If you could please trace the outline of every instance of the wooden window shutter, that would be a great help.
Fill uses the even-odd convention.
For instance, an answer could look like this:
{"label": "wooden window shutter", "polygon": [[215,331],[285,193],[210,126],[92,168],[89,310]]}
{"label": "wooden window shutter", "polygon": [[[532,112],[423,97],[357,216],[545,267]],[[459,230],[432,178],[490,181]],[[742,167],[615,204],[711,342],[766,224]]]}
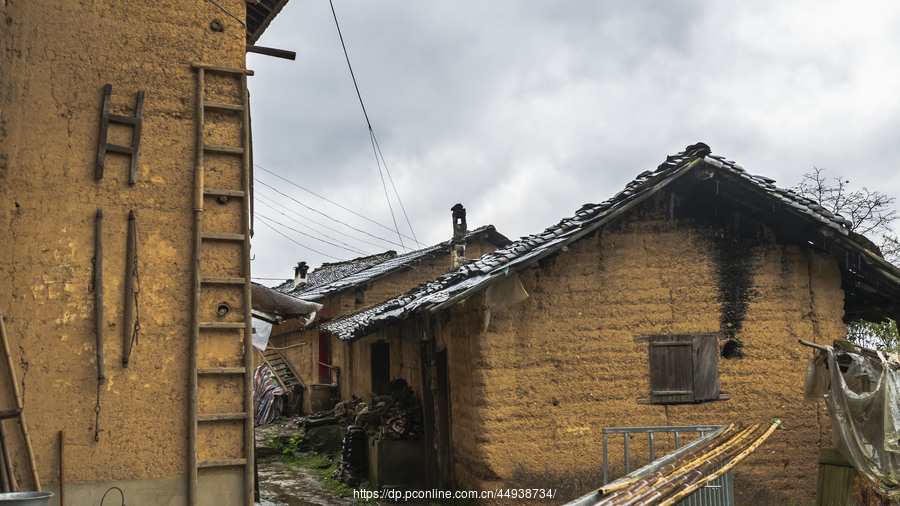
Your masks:
{"label": "wooden window shutter", "polygon": [[649,336],[649,348],[651,403],[660,404],[688,403],[719,399],[718,366],[718,351],[717,334],[676,334],[674,335],[657,335]]}
{"label": "wooden window shutter", "polygon": [[693,335],[655,335],[650,337],[649,355],[650,369],[651,403],[685,403],[694,402],[693,373]]}
{"label": "wooden window shutter", "polygon": [[694,336],[693,343],[693,367],[694,389],[694,402],[713,400],[720,398],[718,375],[718,363],[719,349],[716,335],[704,334]]}

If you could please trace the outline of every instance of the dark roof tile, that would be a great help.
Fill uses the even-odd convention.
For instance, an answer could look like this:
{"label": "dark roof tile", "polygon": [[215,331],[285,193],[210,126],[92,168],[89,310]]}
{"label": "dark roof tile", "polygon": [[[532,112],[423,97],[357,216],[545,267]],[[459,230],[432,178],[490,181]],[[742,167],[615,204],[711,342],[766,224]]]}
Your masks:
{"label": "dark roof tile", "polygon": [[772,199],[786,204],[800,213],[810,216],[847,236],[849,231],[850,222],[841,216],[832,214],[811,201],[789,190],[775,187],[773,179],[747,174],[742,167],[717,155],[711,155],[707,145],[700,143],[689,147],[683,152],[670,156],[654,172],[644,171],[621,192],[599,204],[585,204],[577,210],[574,217],[564,219],[540,233],[523,237],[518,241],[478,259],[471,260],[459,268],[385,303],[322,324],[320,328],[347,340],[358,338],[385,325],[389,322],[425,308],[434,310],[471,295],[497,277],[506,275],[512,270],[529,265],[614,218],[623,206],[641,201],[684,173],[697,162],[704,163],[717,172],[737,176],[739,181],[756,188]]}

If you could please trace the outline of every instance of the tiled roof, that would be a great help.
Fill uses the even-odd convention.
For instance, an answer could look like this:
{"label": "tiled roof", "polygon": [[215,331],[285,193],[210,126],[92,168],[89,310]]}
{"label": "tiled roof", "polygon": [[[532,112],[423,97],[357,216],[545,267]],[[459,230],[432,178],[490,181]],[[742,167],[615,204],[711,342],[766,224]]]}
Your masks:
{"label": "tiled roof", "polygon": [[540,233],[525,237],[505,247],[468,262],[459,268],[393,299],[364,310],[323,323],[319,328],[346,340],[358,338],[382,327],[392,320],[405,318],[410,314],[426,308],[436,311],[465,298],[484,288],[500,277],[533,264],[542,258],[559,250],[566,245],[594,231],[626,210],[640,203],[693,168],[709,171],[709,178],[715,173],[723,175],[782,204],[795,214],[803,215],[836,231],[843,237],[849,234],[850,220],[831,213],[816,203],[789,190],[776,187],[772,179],[749,174],[739,165],[722,157],[710,154],[710,147],[699,142],[670,157],[655,170],[642,172],[620,192],[601,204],[585,204],[572,217],[564,219]]}
{"label": "tiled roof", "polygon": [[[325,264],[310,273],[308,282],[298,287],[294,287],[294,281],[290,280],[275,288],[279,292],[305,300],[319,300],[337,292],[365,284],[373,280],[406,267],[414,263],[441,253],[449,251],[451,241],[446,241],[429,247],[402,254],[390,251],[381,254],[364,257],[344,262]],[[469,242],[483,236],[499,245],[509,243],[508,239],[498,233],[492,225],[487,225],[466,233],[465,240]]]}
{"label": "tiled roof", "polygon": [[289,0],[248,0],[246,3],[246,42],[253,45],[273,20],[286,4]]}

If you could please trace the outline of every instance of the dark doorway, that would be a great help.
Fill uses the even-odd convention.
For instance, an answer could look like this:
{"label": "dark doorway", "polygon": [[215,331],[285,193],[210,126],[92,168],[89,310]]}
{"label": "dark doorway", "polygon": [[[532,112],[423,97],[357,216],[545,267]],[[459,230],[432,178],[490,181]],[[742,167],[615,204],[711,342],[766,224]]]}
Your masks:
{"label": "dark doorway", "polygon": [[372,392],[378,395],[386,395],[390,393],[390,344],[383,342],[372,343],[370,348],[371,358],[371,372]]}
{"label": "dark doorway", "polygon": [[450,391],[447,352],[444,350],[435,352],[434,358],[436,371],[436,397],[435,402],[436,406],[438,455],[438,464],[440,476],[440,484],[442,488],[449,489],[453,484],[450,425]]}

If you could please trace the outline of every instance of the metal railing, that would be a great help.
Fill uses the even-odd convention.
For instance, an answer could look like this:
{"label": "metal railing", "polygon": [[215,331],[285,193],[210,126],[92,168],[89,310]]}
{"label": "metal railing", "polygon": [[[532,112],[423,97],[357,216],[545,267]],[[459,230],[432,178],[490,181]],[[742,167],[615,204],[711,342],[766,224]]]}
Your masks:
{"label": "metal railing", "polygon": [[[715,425],[694,426],[631,427],[607,428],[602,430],[603,438],[603,481],[604,485],[608,484],[608,434],[624,434],[624,454],[625,474],[631,474],[630,466],[629,439],[631,434],[647,434],[649,440],[650,462],[656,462],[655,433],[674,433],[675,452],[681,448],[681,433],[686,432],[699,433],[701,438],[712,432],[719,430],[723,426]],[[680,501],[678,506],[730,506],[734,505],[733,492],[733,482],[730,470]],[[709,471],[711,473],[723,466],[724,462]],[[691,446],[701,443],[699,439],[692,442],[687,446]],[[662,460],[673,457],[672,455]]]}
{"label": "metal railing", "polygon": [[633,433],[647,433],[649,438],[650,462],[656,460],[655,453],[655,438],[654,434],[658,432],[669,433],[674,433],[675,445],[676,452],[680,447],[680,434],[683,432],[699,432],[701,438],[708,432],[716,431],[722,426],[716,425],[700,425],[696,426],[668,426],[646,427],[629,427],[607,428],[602,429],[603,467],[603,483],[605,486],[608,482],[608,434],[624,434],[624,456],[625,474],[630,474],[629,436]]}

